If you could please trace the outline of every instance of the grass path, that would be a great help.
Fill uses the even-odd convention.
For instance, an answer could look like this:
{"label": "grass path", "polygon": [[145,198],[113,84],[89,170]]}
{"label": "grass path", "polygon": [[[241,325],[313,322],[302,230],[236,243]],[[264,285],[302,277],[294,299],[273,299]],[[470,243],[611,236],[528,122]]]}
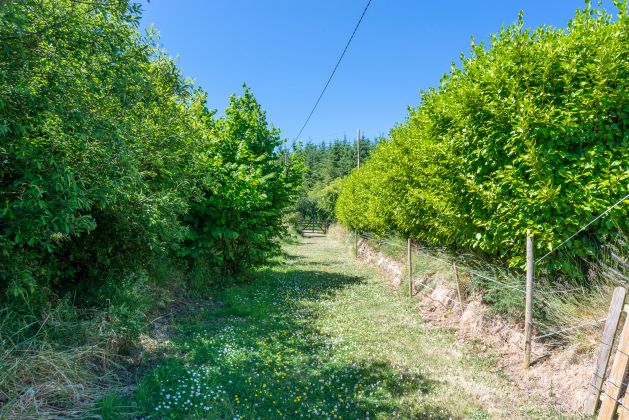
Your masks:
{"label": "grass path", "polygon": [[392,290],[378,273],[353,259],[342,244],[325,237],[309,236],[301,244],[287,245],[288,256],[283,264],[262,270],[250,284],[228,288],[219,293],[215,302],[199,305],[175,322],[173,336],[163,351],[166,356],[144,378],[126,406],[133,404],[137,411],[159,418],[391,418],[546,418],[558,414],[536,408],[535,401],[528,400],[485,358],[475,356],[472,347],[461,348],[450,332],[423,323],[413,310],[411,301]]}

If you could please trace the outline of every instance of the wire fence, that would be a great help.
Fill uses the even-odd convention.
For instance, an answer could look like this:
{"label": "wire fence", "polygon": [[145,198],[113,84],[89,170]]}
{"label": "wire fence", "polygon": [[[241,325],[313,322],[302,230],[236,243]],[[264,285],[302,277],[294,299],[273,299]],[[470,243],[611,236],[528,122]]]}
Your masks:
{"label": "wire fence", "polygon": [[[570,341],[576,334],[588,332],[598,337],[607,318],[593,314],[577,316],[574,309],[566,303],[571,300],[578,301],[580,297],[592,291],[584,286],[567,287],[564,283],[555,288],[550,288],[547,281],[543,288],[536,289],[534,293],[533,307],[536,314],[533,323],[534,329],[533,342],[547,346],[560,346]],[[493,266],[486,261],[479,261],[468,255],[458,255],[442,250],[426,248],[413,243],[413,254],[441,264],[446,270],[456,263],[458,271],[469,276],[471,279],[466,286],[479,289],[482,293],[483,286],[477,283],[490,283],[494,293],[508,295],[522,303],[516,308],[511,308],[511,318],[520,324],[524,317],[524,301],[526,293],[523,274]],[[398,250],[397,256],[401,257],[408,246],[397,240],[367,232],[358,234],[362,239],[381,249],[385,247]],[[425,295],[434,301],[430,295],[437,289],[428,282],[414,280],[414,285],[426,291]],[[456,297],[441,297],[440,304],[445,301],[453,306],[461,305]],[[524,335],[523,330],[506,327],[518,335]],[[604,313],[606,306],[602,305],[600,313]],[[602,299],[608,299],[609,295],[603,295]]]}
{"label": "wire fence", "polygon": [[[399,243],[365,234],[359,234],[363,239],[374,242],[380,245],[387,245],[401,250],[406,248],[405,246]],[[519,289],[498,280],[479,273],[474,270],[468,269],[464,267],[459,267],[460,271],[470,273],[484,279],[517,291],[523,294],[524,290]],[[423,252],[419,251],[422,255],[445,265],[452,265],[454,262]],[[425,282],[418,282],[414,281],[412,285],[417,286],[431,293],[435,292],[438,288],[432,287]],[[447,296],[443,296],[442,299],[450,303],[454,306],[461,305],[457,298]],[[518,335],[523,335],[522,331],[515,330],[514,328],[505,325],[502,327]],[[429,294],[424,295],[429,299],[441,305],[445,304],[440,300],[435,299]],[[464,311],[462,307],[460,311]]]}
{"label": "wire fence", "polygon": [[561,242],[556,246],[544,255],[536,260],[536,264],[538,264],[545,259],[554,253],[559,249],[565,245],[570,241],[576,237],[581,233],[587,230],[592,224],[608,215],[611,211],[627,200],[629,200],[629,194],[628,194],[610,206],[586,224],[579,229],[573,234]]}
{"label": "wire fence", "polygon": [[[533,237],[527,238],[527,273],[518,272],[474,255],[457,253],[443,249],[424,247],[414,241],[367,232],[355,233],[355,256],[360,256],[358,236],[383,251],[387,248],[396,250],[391,257],[400,260],[407,251],[407,275],[410,295],[414,297],[417,287],[425,291],[424,296],[442,306],[459,307],[462,319],[470,297],[476,295],[491,306],[498,307],[496,302],[501,300],[511,306],[507,319],[512,321],[511,326],[503,321],[499,326],[523,338],[518,348],[524,352],[524,367],[529,368],[532,348],[534,344],[542,355],[540,359],[550,355],[553,348],[576,342],[583,345],[583,340],[589,340],[593,347],[600,345],[594,375],[588,389],[588,400],[585,405],[589,415],[595,413],[601,395],[604,402],[600,408],[606,419],[615,416],[617,406],[629,414],[629,384],[623,382],[629,356],[620,347],[627,348],[629,340],[625,333],[618,335],[619,320],[624,316],[623,323],[629,323],[626,307],[622,310],[616,304],[623,305],[629,278],[629,234],[626,222],[616,223],[612,220],[611,225],[618,228],[605,239],[612,243],[598,243],[599,254],[586,253],[556,252],[584,233],[598,221],[608,217],[606,226],[610,227],[610,213],[629,199],[628,194],[601,212],[556,245],[549,244],[549,251],[535,260]],[[432,298],[439,286],[431,274],[452,270],[456,286],[456,296],[440,293],[438,299]],[[577,278],[569,278],[566,271],[544,269],[541,278],[536,279],[536,265],[552,257],[554,267],[572,267],[577,269]],[[616,342],[615,357],[623,354],[622,377],[612,371],[616,368],[616,358],[611,372],[608,371],[610,352]],[[442,265],[431,273],[434,267],[426,267],[426,260]],[[623,286],[614,290],[614,299],[607,315],[612,289],[617,285]],[[467,277],[462,294],[460,273]],[[424,268],[411,264],[412,260],[420,260]],[[593,235],[589,238],[596,244],[600,239]],[[422,274],[421,278],[412,277],[415,272]],[[616,300],[617,292],[621,292],[622,299]],[[561,258],[572,258],[572,261],[560,261]]]}
{"label": "wire fence", "polygon": [[[629,322],[626,306],[622,309],[629,277],[629,240],[626,224],[610,222],[619,229],[605,238],[608,243],[600,243],[592,233],[589,239],[598,242],[599,253],[572,257],[570,252],[556,252],[581,234],[587,234],[588,228],[598,221],[610,215],[613,210],[629,199],[629,194],[607,208],[538,259],[533,259],[534,247],[532,237],[527,239],[527,274],[507,267],[500,261],[494,262],[480,256],[424,246],[409,239],[366,232],[354,234],[356,257],[360,255],[359,238],[400,263],[407,259],[406,275],[402,269],[401,280],[407,279],[411,298],[422,290],[422,296],[447,309],[459,307],[462,320],[469,303],[477,298],[499,312],[508,307],[502,322],[496,323],[484,331],[500,331],[501,337],[503,330],[512,333],[508,346],[523,351],[524,368],[529,368],[532,352],[539,361],[552,355],[556,348],[577,343],[581,348],[584,344],[599,348],[594,374],[588,388],[588,397],[584,406],[588,415],[594,413],[601,399],[600,414],[606,419],[611,419],[619,406],[622,415],[629,413],[629,385],[619,371],[626,371],[629,355],[625,351],[629,342],[624,326],[622,335],[618,333],[618,326]],[[580,276],[571,279],[564,271],[552,271],[544,267],[536,274],[536,264],[548,259],[552,254],[554,267],[576,267]],[[442,282],[449,282],[452,290],[445,294],[439,290]],[[436,272],[453,274],[435,276]],[[613,352],[614,357],[612,366],[609,358]],[[346,246],[352,236],[346,235]],[[609,306],[612,289],[614,298]],[[567,262],[561,258],[573,258]]]}

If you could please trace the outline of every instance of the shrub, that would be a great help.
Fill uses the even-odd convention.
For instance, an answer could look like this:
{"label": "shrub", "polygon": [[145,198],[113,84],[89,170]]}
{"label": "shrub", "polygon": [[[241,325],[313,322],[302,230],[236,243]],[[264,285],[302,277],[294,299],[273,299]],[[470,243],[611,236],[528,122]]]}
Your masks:
{"label": "shrub", "polygon": [[232,96],[225,115],[211,124],[205,152],[197,162],[200,175],[199,196],[192,202],[190,210],[184,218],[188,229],[183,254],[195,260],[207,263],[212,267],[218,267],[223,274],[238,274],[249,268],[261,265],[280,252],[280,239],[286,228],[283,222],[284,213],[292,202],[301,178],[300,167],[282,158],[279,147],[282,143],[278,130],[268,125],[265,113],[246,86],[242,97]]}
{"label": "shrub", "polygon": [[0,133],[5,137],[0,149],[0,195],[3,201],[0,218],[0,290],[25,300],[45,299],[51,291],[64,293],[80,282],[98,282],[114,269],[144,269],[156,255],[201,255],[210,264],[230,273],[263,263],[269,254],[277,251],[277,240],[282,231],[281,216],[291,199],[300,169],[298,165],[287,171],[278,152],[279,130],[267,126],[264,112],[247,88],[243,97],[233,97],[224,117],[214,120],[214,112],[206,109],[205,94],[185,81],[175,63],[160,50],[152,33],[143,38],[138,31],[139,5],[123,0],[93,2],[31,0],[5,3],[0,11],[2,47],[0,51]]}
{"label": "shrub", "polygon": [[[381,144],[364,167],[352,173],[344,182],[337,206],[338,217],[347,227],[376,232],[393,231],[433,244],[458,246],[505,258],[514,266],[522,265],[524,256],[523,238],[527,229],[532,229],[540,253],[552,248],[627,193],[629,180],[629,22],[625,3],[618,3],[620,12],[616,21],[604,11],[590,8],[578,11],[566,30],[542,27],[531,30],[525,28],[522,20],[492,36],[490,48],[472,43],[471,55],[444,77],[439,87],[424,93],[419,107],[410,111],[406,121],[392,130],[389,142]],[[580,268],[572,262],[594,254],[596,247],[593,238],[604,241],[618,230],[611,221],[597,223],[586,235],[582,235],[558,252],[546,267],[578,275]],[[627,216],[628,205],[615,208],[613,215],[623,231],[629,227]]]}
{"label": "shrub", "polygon": [[186,162],[191,160],[191,145],[196,134],[185,109],[195,98],[173,62],[160,51],[153,38],[143,38],[138,31],[139,7],[126,1],[86,2],[29,0],[5,3],[0,10],[0,37],[3,41],[0,58],[0,132],[4,138],[0,150],[0,192],[3,202],[0,218],[0,287],[16,297],[35,292],[36,288],[63,287],[70,283],[97,277],[116,264],[128,265],[142,261],[155,249],[173,247],[184,232],[177,218],[185,212],[190,191]]}

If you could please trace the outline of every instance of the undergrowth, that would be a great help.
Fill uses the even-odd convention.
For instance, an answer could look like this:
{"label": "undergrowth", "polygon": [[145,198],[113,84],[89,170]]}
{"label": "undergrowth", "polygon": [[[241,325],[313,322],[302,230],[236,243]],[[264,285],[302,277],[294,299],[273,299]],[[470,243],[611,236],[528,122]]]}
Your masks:
{"label": "undergrowth", "polygon": [[153,317],[183,295],[186,280],[177,267],[164,261],[156,262],[149,269],[111,275],[97,286],[59,296],[49,295],[46,306],[32,307],[21,301],[5,302],[0,312],[0,418],[39,418],[56,416],[65,417],[71,416],[84,417],[94,410],[94,404],[128,379],[130,369],[137,363],[140,337],[148,331]]}
{"label": "undergrowth", "polygon": [[[156,347],[149,337],[160,320],[168,324],[175,313],[190,305],[196,300],[206,301],[228,285],[248,281],[247,275],[224,277],[207,265],[199,263],[189,267],[166,257],[152,259],[145,269],[126,272],[112,270],[109,276],[96,284],[91,282],[64,293],[48,291],[43,305],[34,305],[22,300],[6,301],[0,306],[0,418],[85,417],[120,410],[120,389],[133,385],[137,378],[160,355],[152,355],[146,347]],[[285,244],[295,244],[301,241],[294,233],[282,239]],[[124,407],[125,414],[132,414],[135,407]],[[281,257],[267,263],[273,265],[283,261]]]}

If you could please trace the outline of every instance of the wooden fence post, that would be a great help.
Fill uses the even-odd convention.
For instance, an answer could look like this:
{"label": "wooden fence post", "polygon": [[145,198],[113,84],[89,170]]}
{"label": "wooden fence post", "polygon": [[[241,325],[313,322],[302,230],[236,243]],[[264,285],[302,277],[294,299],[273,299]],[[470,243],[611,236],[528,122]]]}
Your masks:
{"label": "wooden fence post", "polygon": [[534,257],[534,244],[532,235],[530,230],[527,230],[526,254],[526,291],[525,314],[525,338],[524,361],[524,368],[528,369],[530,365],[532,332],[532,310],[533,288],[535,264]]}
{"label": "wooden fence post", "polygon": [[456,279],[457,292],[461,313],[463,313],[463,304],[460,286],[460,278],[456,260],[455,261],[453,265],[453,266]]}
{"label": "wooden fence post", "polygon": [[358,233],[356,229],[354,233],[355,239],[355,258],[358,258]]}
{"label": "wooden fence post", "polygon": [[598,420],[607,420],[615,417],[621,392],[625,388],[623,383],[629,360],[629,320],[625,320],[625,322],[620,337],[618,345],[609,376],[605,382],[607,383],[598,416]]}
{"label": "wooden fence post", "polygon": [[584,414],[590,416],[594,415],[598,404],[609,360],[612,347],[622,312],[626,294],[626,289],[623,287],[618,287],[614,289],[603,333],[593,376],[588,391],[584,405]]}
{"label": "wooden fence post", "polygon": [[413,297],[413,286],[412,265],[412,245],[410,237],[409,237],[407,241],[407,262],[408,266],[409,286],[409,297]]}

